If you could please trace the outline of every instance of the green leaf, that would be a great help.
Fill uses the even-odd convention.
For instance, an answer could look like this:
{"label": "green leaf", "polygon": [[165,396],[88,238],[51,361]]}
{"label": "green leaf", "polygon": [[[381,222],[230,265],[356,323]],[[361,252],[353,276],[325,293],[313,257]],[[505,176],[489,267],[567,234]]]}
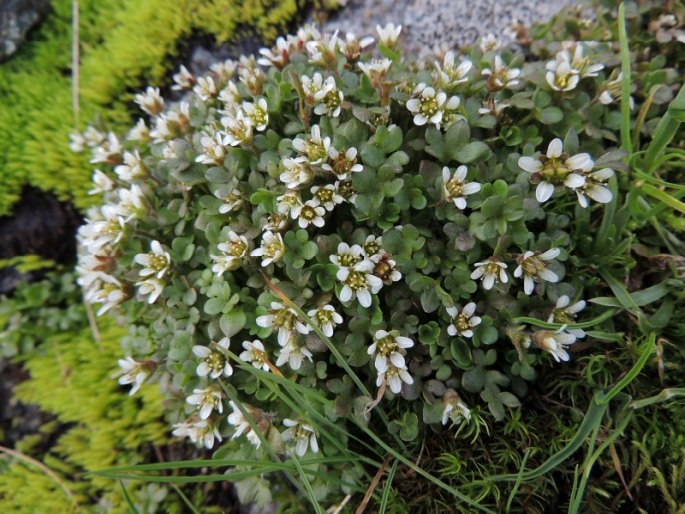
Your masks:
{"label": "green leaf", "polygon": [[563,113],[560,109],[556,107],[551,106],[542,110],[539,114],[538,119],[543,123],[549,125],[553,124],[558,123],[563,119]]}
{"label": "green leaf", "polygon": [[480,141],[474,141],[467,144],[462,148],[451,153],[454,159],[462,163],[467,164],[475,161],[479,159],[486,159],[490,153],[490,149],[487,144]]}
{"label": "green leaf", "polygon": [[454,155],[456,151],[460,149],[466,145],[470,137],[470,130],[468,124],[465,120],[459,120],[450,126],[445,134],[444,141],[444,146],[448,148],[450,152]]}
{"label": "green leaf", "polygon": [[222,331],[226,337],[231,337],[241,330],[246,325],[246,317],[242,310],[235,309],[223,315],[220,320],[220,326]]}

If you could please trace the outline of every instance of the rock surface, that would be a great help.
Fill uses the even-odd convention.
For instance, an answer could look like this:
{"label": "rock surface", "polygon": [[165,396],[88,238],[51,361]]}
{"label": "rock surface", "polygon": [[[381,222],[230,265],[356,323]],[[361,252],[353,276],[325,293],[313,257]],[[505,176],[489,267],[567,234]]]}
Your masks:
{"label": "rock surface", "polygon": [[481,37],[492,34],[505,43],[513,40],[508,34],[513,21],[527,26],[546,21],[563,8],[577,4],[575,0],[347,0],[346,6],[324,23],[322,29],[327,32],[338,30],[342,32],[351,32],[358,36],[375,35],[375,26],[390,23],[403,25],[402,42],[407,52],[417,56],[426,56],[437,50],[454,49],[477,42]]}
{"label": "rock surface", "polygon": [[0,0],[0,61],[6,59],[16,52],[19,46],[24,40],[29,30],[42,19],[49,9],[50,5],[50,0]]}

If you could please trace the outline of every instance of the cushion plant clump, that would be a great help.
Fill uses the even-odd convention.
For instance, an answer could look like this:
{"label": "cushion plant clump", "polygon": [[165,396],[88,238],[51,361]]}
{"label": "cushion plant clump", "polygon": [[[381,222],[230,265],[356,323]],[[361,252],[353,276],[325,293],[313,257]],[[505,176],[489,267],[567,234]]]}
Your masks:
{"label": "cushion plant clump", "polygon": [[[130,325],[121,361],[120,384],[132,384],[131,392],[150,382],[160,383],[173,432],[226,458],[281,461],[283,453],[296,463],[308,494],[318,500],[366,490],[370,469],[387,454],[382,440],[392,438],[397,449],[415,448],[424,434],[504,421],[526,398],[540,371],[570,360],[579,341],[592,352],[593,342],[616,341],[611,318],[622,307],[606,300],[606,281],[619,287],[628,270],[620,266],[632,241],[618,237],[628,222],[625,214],[606,221],[629,186],[624,151],[617,149],[622,84],[616,42],[553,42],[541,58],[528,57],[489,38],[462,57],[448,51],[427,64],[404,61],[397,43],[401,27],[378,27],[377,39],[323,35],[309,26],[253,57],[216,64],[206,76],[196,78],[183,67],[174,77],[174,89],[187,92],[180,102],[169,103],[152,86],[135,97],[145,115],[129,133],[121,137],[95,126],[74,139],[93,150],[95,193],[103,193],[104,204],[90,211],[81,232],[80,281],[90,302],[100,304],[98,314],[115,313]],[[266,500],[271,493],[257,473],[243,482],[243,498]]]}

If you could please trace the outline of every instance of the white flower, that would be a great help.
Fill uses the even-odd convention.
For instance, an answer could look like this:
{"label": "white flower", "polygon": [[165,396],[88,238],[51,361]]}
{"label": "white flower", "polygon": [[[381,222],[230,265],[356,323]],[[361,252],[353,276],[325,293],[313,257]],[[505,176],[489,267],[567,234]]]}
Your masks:
{"label": "white flower", "polygon": [[[586,305],[586,302],[582,300],[570,305],[570,299],[567,295],[563,295],[558,298],[554,308],[547,319],[548,323],[561,323],[566,324],[575,322],[578,313],[584,309]],[[578,338],[585,338],[585,332],[581,329],[571,329],[567,331]]]}
{"label": "white flower", "polygon": [[284,230],[288,227],[288,219],[287,215],[283,215],[279,213],[271,213],[267,215],[267,216],[262,227],[265,231],[280,232]]}
{"label": "white flower", "polygon": [[532,336],[532,340],[535,346],[551,354],[557,362],[564,361],[568,361],[570,357],[566,350],[568,346],[576,342],[577,337],[571,333],[565,332],[565,326],[556,331],[544,330],[535,331]]}
{"label": "white flower", "polygon": [[102,272],[86,291],[85,298],[89,303],[98,303],[102,304],[100,308],[97,312],[97,315],[100,316],[121,303],[127,298],[124,285],[115,278]]}
{"label": "white flower", "polygon": [[231,79],[235,73],[238,63],[231,59],[225,59],[227,60],[217,62],[210,65],[210,70],[216,77],[219,82],[225,82]]}
{"label": "white flower", "polygon": [[536,281],[545,281],[555,283],[560,280],[557,274],[548,269],[548,262],[558,257],[560,253],[559,248],[553,248],[543,253],[539,252],[527,251],[517,258],[517,267],[514,272],[514,277],[519,278],[524,276],[524,291],[528,296],[533,292]]}
{"label": "white flower", "polygon": [[353,245],[350,247],[347,243],[341,242],[337,248],[336,254],[329,256],[330,261],[341,269],[346,268],[352,268],[357,264],[364,260],[363,255],[363,248],[359,245]]}
{"label": "white flower", "polygon": [[137,149],[133,152],[124,152],[123,156],[124,164],[119,165],[114,168],[114,171],[121,180],[129,182],[148,179],[149,171],[143,161]]}
{"label": "white flower", "polygon": [[190,103],[183,101],[169,109],[166,113],[162,114],[155,119],[155,127],[150,133],[150,137],[157,143],[169,141],[179,136],[185,132],[190,128]]}
{"label": "white flower", "polygon": [[378,373],[376,384],[379,388],[383,383],[387,383],[391,391],[396,394],[400,393],[403,382],[409,385],[413,384],[413,379],[408,372],[406,368],[400,367],[399,368],[395,366],[390,362],[388,365],[386,370]]}
{"label": "white flower", "polygon": [[221,117],[221,123],[224,128],[224,134],[223,144],[235,147],[241,145],[247,145],[251,143],[253,138],[253,126],[251,121],[242,111],[238,111],[234,116]]}
{"label": "white flower", "polygon": [[277,197],[277,210],[279,214],[284,215],[289,215],[293,218],[297,217],[291,213],[294,209],[302,206],[301,198],[299,192],[294,190],[287,190],[284,194]]}
{"label": "white flower", "polygon": [[291,308],[283,306],[280,302],[272,302],[270,306],[270,310],[269,314],[263,315],[256,318],[256,324],[263,328],[270,328],[278,330],[278,341],[279,345],[284,346],[288,341],[293,330],[303,334],[308,334],[311,328],[300,321],[295,312]]}
{"label": "white flower", "polygon": [[245,341],[241,344],[244,350],[239,356],[240,359],[246,362],[250,362],[255,368],[260,368],[265,371],[269,371],[270,369],[267,360],[266,351],[261,340],[255,340],[253,341]]}
{"label": "white flower", "polygon": [[237,179],[233,179],[230,183],[215,190],[213,194],[224,202],[218,209],[219,213],[224,214],[239,210],[245,204],[246,198],[245,196],[239,188]]}
{"label": "white flower", "polygon": [[396,269],[396,261],[392,259],[390,254],[384,251],[382,251],[379,255],[375,256],[373,262],[374,262],[373,273],[382,280],[385,285],[389,285],[400,280],[402,276],[399,270]]}
{"label": "white flower", "polygon": [[290,53],[290,44],[282,37],[278,37],[276,41],[276,45],[273,49],[265,48],[260,48],[259,53],[262,57],[257,59],[257,63],[263,66],[270,66],[272,65],[281,70],[289,61]]}
{"label": "white flower", "polygon": [[299,137],[293,140],[292,145],[295,150],[303,157],[305,157],[310,165],[317,165],[322,163],[328,158],[328,154],[331,143],[331,137],[321,137],[321,131],[319,125],[312,125],[309,138],[304,139]]}
{"label": "white flower", "polygon": [[482,115],[491,114],[497,117],[499,117],[504,110],[512,105],[505,103],[501,103],[495,99],[488,99],[483,101],[483,107],[479,108],[478,112]]}
{"label": "white flower", "polygon": [[178,72],[179,73],[174,74],[173,77],[174,85],[172,86],[172,90],[180,91],[183,90],[188,90],[192,88],[196,80],[194,75],[182,64]]}
{"label": "white flower", "polygon": [[575,89],[581,77],[571,68],[569,61],[562,61],[555,66],[553,70],[548,70],[546,73],[546,80],[552,89],[559,91],[569,91]]}
{"label": "white flower", "polygon": [[334,185],[330,184],[323,186],[314,186],[310,189],[313,196],[312,200],[318,205],[322,205],[326,210],[331,211],[335,208],[336,205],[343,203],[343,197],[339,195]]}
{"label": "white flower", "polygon": [[107,211],[103,214],[109,215],[104,219],[96,220],[83,225],[79,228],[78,232],[83,244],[91,254],[96,254],[104,247],[109,247],[117,245],[123,238],[127,220],[117,214]]}
{"label": "white flower", "polygon": [[284,158],[282,162],[285,171],[279,175],[279,179],[285,184],[288,189],[296,189],[303,185],[309,184],[314,179],[314,173],[307,158],[305,157],[297,157],[295,158]]}
{"label": "white flower", "polygon": [[143,298],[147,297],[147,301],[150,305],[155,302],[161,294],[164,288],[165,284],[160,279],[154,278],[148,278],[135,283],[138,287],[138,292]]}
{"label": "white flower", "polygon": [[245,58],[241,56],[241,66],[239,70],[239,79],[246,87],[249,93],[254,96],[259,95],[261,92],[265,76],[262,70],[255,67],[256,63],[253,57],[250,57],[249,66],[244,66]]}
{"label": "white flower", "polygon": [[263,132],[267,128],[269,120],[267,101],[263,98],[259,98],[255,103],[243,102],[242,107],[245,114],[246,118],[250,120],[252,124],[258,132]]}
{"label": "white flower", "polygon": [[282,236],[278,233],[275,234],[269,230],[263,233],[261,246],[251,252],[250,256],[258,256],[262,257],[261,266],[265,267],[276,261],[280,260],[285,253],[286,249]]}
{"label": "white flower", "polygon": [[614,176],[614,171],[609,168],[604,168],[600,170],[583,174],[585,180],[584,184],[575,190],[580,205],[585,208],[589,205],[588,197],[599,203],[609,203],[613,198],[611,191],[606,187],[605,182]]}
{"label": "white flower", "polygon": [[159,88],[147,87],[146,92],[134,95],[134,102],[140,106],[142,110],[151,115],[156,116],[161,113],[164,108],[164,101],[160,94]]}
{"label": "white flower", "polygon": [[406,102],[406,107],[414,116],[413,121],[418,126],[422,126],[428,123],[435,124],[439,129],[443,116],[443,106],[447,100],[447,96],[445,92],[441,91],[437,91],[432,87],[427,86],[425,83],[421,83],[413,90],[413,97]]}
{"label": "white flower", "polygon": [[376,30],[378,34],[380,43],[385,46],[390,48],[394,47],[397,43],[400,34],[402,29],[401,25],[396,26],[392,23],[388,23],[383,27],[379,26],[381,25],[376,25]]}
{"label": "white flower", "polygon": [[331,62],[335,62],[339,42],[339,38],[337,36],[338,32],[337,30],[331,35],[326,34],[322,37],[320,36],[311,40],[306,42],[305,47],[309,56],[310,63],[319,65],[324,67],[330,65]]}
{"label": "white flower", "polygon": [[[600,88],[600,92],[598,98],[599,102],[605,105],[611,104],[615,102],[620,102],[621,98],[623,76],[621,71],[615,79],[606,81]],[[631,110],[634,106],[634,101],[632,97],[630,97],[629,102]]]}
{"label": "white flower", "polygon": [[94,187],[87,193],[91,195],[112,191],[117,184],[99,169],[95,169],[92,176]]}
{"label": "white flower", "polygon": [[358,66],[361,71],[367,75],[370,80],[371,84],[377,87],[384,81],[393,62],[389,59],[385,58],[383,59],[374,59],[367,63],[358,62]]}
{"label": "white flower", "polygon": [[81,133],[75,132],[71,132],[69,135],[70,141],[69,148],[72,152],[76,153],[80,153],[84,151],[86,147],[85,139]]}
{"label": "white flower", "polygon": [[329,338],[333,336],[335,326],[343,322],[343,318],[335,310],[333,306],[327,304],[319,308],[310,310],[307,314],[321,330],[325,336]]}
{"label": "white flower", "polygon": [[353,33],[347,32],[346,35],[345,40],[339,41],[339,46],[341,51],[350,62],[356,62],[360,57],[363,49],[374,42],[374,37],[366,37],[361,40],[358,40]]}
{"label": "white flower", "polygon": [[294,207],[291,211],[291,215],[293,219],[297,219],[299,227],[305,229],[311,224],[317,227],[323,227],[325,223],[323,216],[327,213],[324,207],[319,206],[318,200],[309,200],[302,205]]}
{"label": "white flower", "polygon": [[217,244],[218,248],[221,253],[220,255],[212,255],[211,258],[215,262],[211,270],[220,277],[225,271],[232,271],[236,269],[240,266],[242,261],[248,254],[248,241],[244,236],[240,236],[231,230],[229,234],[228,242]]}
{"label": "white flower", "polygon": [[223,409],[222,394],[219,388],[215,386],[210,386],[205,388],[197,388],[193,390],[193,394],[188,396],[186,400],[188,404],[197,406],[199,410],[199,415],[201,419],[206,420],[215,409],[219,414],[223,413]]}
{"label": "white flower", "polygon": [[363,171],[363,165],[358,163],[357,162],[357,148],[351,147],[346,150],[339,150],[331,146],[328,151],[328,162],[322,165],[323,169],[334,174],[337,179],[341,180],[345,180],[349,174]]}
{"label": "white flower", "polygon": [[548,200],[554,192],[556,187],[564,186],[572,190],[576,190],[584,185],[586,181],[584,173],[589,171],[593,168],[594,164],[589,154],[585,153],[577,154],[570,157],[563,153],[563,144],[560,138],[555,138],[549,143],[546,156],[542,156],[537,159],[525,156],[518,159],[518,164],[523,170],[532,174],[534,179],[539,181],[536,191],[536,197],[540,204]]}
{"label": "white flower", "polygon": [[[209,377],[213,379],[217,379],[221,376],[230,377],[233,373],[233,369],[230,363],[223,353],[215,351],[210,348],[205,346],[195,345],[192,349],[193,353],[201,359],[196,370],[197,375],[201,377]],[[225,337],[217,343],[222,349],[228,349],[230,344],[230,339]]]}
{"label": "white flower", "polygon": [[204,102],[208,101],[208,100],[217,96],[217,88],[215,83],[211,75],[206,77],[199,77],[196,84],[193,88],[193,92]]}
{"label": "white flower", "polygon": [[481,184],[474,182],[465,183],[467,172],[467,167],[461,164],[451,177],[450,169],[447,166],[443,167],[442,173],[443,183],[442,189],[443,193],[443,198],[448,201],[452,201],[456,207],[462,210],[467,206],[466,196],[477,193],[481,190]]}
{"label": "white flower", "polygon": [[493,90],[498,90],[506,88],[510,89],[516,86],[519,82],[518,77],[520,76],[521,70],[517,68],[510,68],[504,64],[504,63],[500,55],[495,55],[492,68],[486,68],[481,71],[482,75],[488,77],[488,89]]}
{"label": "white flower", "polygon": [[88,147],[92,148],[100,144],[105,140],[106,136],[105,134],[101,132],[91,125],[87,127],[83,134],[83,136],[85,143]]}
{"label": "white flower", "polygon": [[[259,436],[252,428],[249,422],[233,401],[229,401],[229,404],[233,411],[227,418],[227,422],[236,428],[231,438],[232,439],[236,439],[244,433],[249,441],[256,447],[260,448],[261,440]],[[257,409],[245,405],[245,408],[250,414],[254,418],[257,414],[262,412]],[[257,422],[257,427],[262,429],[261,423]]]}
{"label": "white flower", "polygon": [[574,50],[572,57],[568,48],[563,50],[556,55],[555,61],[550,61],[547,65],[547,69],[552,71],[563,63],[568,63],[572,73],[576,74],[581,78],[592,77],[596,77],[600,71],[604,69],[604,65],[600,63],[592,63],[588,57],[584,56],[584,48],[581,42],[573,43]]}
{"label": "white flower", "polygon": [[159,242],[155,240],[150,242],[151,253],[141,254],[136,254],[133,261],[145,267],[139,271],[139,275],[143,277],[154,275],[158,278],[161,278],[169,271],[171,260],[169,253],[164,250]]}
{"label": "white flower", "polygon": [[490,290],[494,286],[496,282],[507,283],[508,281],[508,277],[506,272],[507,266],[505,263],[501,262],[500,258],[493,256],[484,261],[475,263],[475,268],[470,277],[473,281],[481,278],[484,290]]}
{"label": "white flower", "polygon": [[447,312],[451,319],[451,323],[448,327],[447,331],[450,336],[461,336],[467,338],[471,338],[473,335],[473,328],[481,323],[481,318],[474,315],[476,308],[476,304],[473,302],[469,302],[462,310],[459,314],[459,309],[455,306],[447,308]]}
{"label": "white flower", "polygon": [[209,165],[222,165],[223,162],[226,155],[226,147],[224,146],[223,137],[221,133],[218,130],[213,137],[208,135],[202,136],[200,141],[202,146],[202,153],[197,156],[195,160],[198,162]]}
{"label": "white flower", "polygon": [[362,251],[363,255],[373,262],[375,263],[379,262],[382,258],[384,253],[382,243],[382,236],[368,235],[362,247]]}
{"label": "white flower", "polygon": [[389,365],[393,365],[397,368],[406,368],[404,356],[406,355],[406,349],[411,347],[415,344],[410,338],[404,337],[399,335],[399,331],[395,330],[388,332],[384,330],[377,330],[374,336],[374,341],[367,351],[369,355],[375,355],[375,359],[374,364],[376,369],[380,374],[387,370]]}
{"label": "white flower", "polygon": [[222,437],[215,422],[211,420],[198,420],[194,421],[190,421],[174,424],[172,435],[179,437],[188,437],[194,443],[201,443],[206,449],[212,449],[214,445],[215,441],[221,441]]}
{"label": "white flower", "polygon": [[312,353],[304,346],[299,343],[295,334],[291,332],[288,337],[285,343],[280,351],[276,362],[276,366],[281,366],[287,362],[290,368],[295,371],[299,370],[305,357],[311,362],[312,360]]}
{"label": "white flower", "polygon": [[466,59],[461,62],[455,67],[455,57],[454,52],[448,51],[444,57],[442,63],[436,61],[435,64],[436,73],[441,87],[446,89],[450,89],[468,80],[467,74],[472,67],[472,62]]}
{"label": "white flower", "polygon": [[95,164],[99,163],[112,164],[118,164],[121,160],[121,155],[123,151],[123,148],[117,136],[110,131],[107,135],[107,139],[98,145],[93,147],[92,158],[89,162]]}
{"label": "white flower", "polygon": [[453,389],[447,389],[443,397],[444,408],[442,418],[442,424],[445,425],[450,420],[457,425],[461,424],[463,420],[469,421],[471,417],[470,410]]}
{"label": "white flower", "polygon": [[[221,113],[231,116],[235,116],[239,112],[242,96],[234,81],[229,80],[224,87],[219,93],[218,98],[224,105],[225,110]],[[227,126],[222,117],[221,124]]]}
{"label": "white flower", "polygon": [[353,298],[357,298],[362,306],[367,307],[371,305],[371,294],[375,294],[382,288],[383,282],[380,278],[372,274],[374,270],[374,263],[362,256],[362,247],[358,245],[349,246],[345,243],[340,243],[335,255],[330,256],[331,262],[339,267],[336,276],[343,284],[339,297],[341,301],[345,302],[349,301]]}
{"label": "white flower", "polygon": [[495,51],[500,49],[501,43],[494,34],[490,33],[480,39],[479,45],[482,52],[485,53],[491,51]]}
{"label": "white flower", "polygon": [[150,137],[149,129],[143,119],[139,118],[136,124],[128,133],[126,137],[128,141],[144,142],[149,141]]}
{"label": "white flower", "polygon": [[301,457],[305,455],[309,447],[313,453],[317,453],[319,449],[315,432],[312,426],[306,423],[285,418],[282,423],[289,428],[284,431],[282,435],[283,441],[288,442],[295,442],[295,451],[297,455]]}
{"label": "white flower", "polygon": [[123,359],[118,359],[118,364],[120,368],[118,383],[122,385],[134,384],[128,395],[134,395],[148,378],[153,370],[155,365],[152,361],[147,361],[141,362],[134,359],[130,356],[128,356]]}
{"label": "white flower", "polygon": [[344,98],[342,91],[338,90],[335,80],[331,75],[325,81],[322,88],[317,91],[314,95],[314,113],[318,115],[326,115],[334,118],[339,116],[341,111],[341,106],[343,102]]}

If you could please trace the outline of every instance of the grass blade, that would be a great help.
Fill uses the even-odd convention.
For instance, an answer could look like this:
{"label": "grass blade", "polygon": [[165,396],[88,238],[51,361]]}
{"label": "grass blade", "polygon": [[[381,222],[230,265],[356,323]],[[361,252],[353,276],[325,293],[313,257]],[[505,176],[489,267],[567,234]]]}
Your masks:
{"label": "grass blade", "polygon": [[120,487],[128,507],[131,514],[140,514],[136,507],[125,486],[124,485],[123,480],[119,480]]}
{"label": "grass blade", "polygon": [[182,491],[176,484],[171,484],[172,487],[177,493],[188,508],[193,514],[201,514],[200,512],[192,503]]}

